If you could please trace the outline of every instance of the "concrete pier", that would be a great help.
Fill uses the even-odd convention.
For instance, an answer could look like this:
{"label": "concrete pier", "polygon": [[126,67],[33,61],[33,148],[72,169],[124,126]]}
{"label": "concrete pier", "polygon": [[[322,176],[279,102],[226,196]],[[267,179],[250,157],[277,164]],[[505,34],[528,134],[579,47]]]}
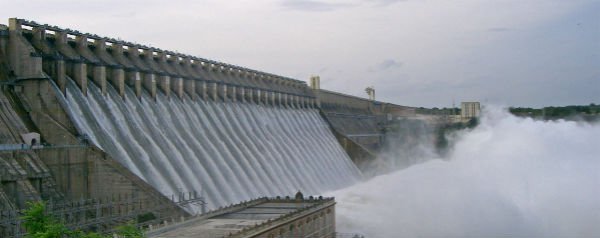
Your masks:
{"label": "concrete pier", "polygon": [[254,101],[253,97],[254,91],[254,89],[252,88],[247,88],[245,89],[246,95],[246,100],[251,103],[255,102]]}
{"label": "concrete pier", "polygon": [[212,82],[210,87],[208,88],[211,90],[209,90],[212,97],[212,100],[217,101],[218,99],[218,83],[214,82]]}
{"label": "concrete pier", "polygon": [[185,91],[185,93],[189,96],[191,100],[196,100],[198,96],[198,95],[196,92],[196,81],[192,79],[188,79],[183,81],[184,82],[184,86],[183,87]]}
{"label": "concrete pier", "polygon": [[237,92],[236,87],[237,86],[233,86],[229,87],[231,88],[231,98],[233,102],[237,102],[238,96],[236,90]]}
{"label": "concrete pier", "polygon": [[88,40],[87,36],[83,35],[77,35],[75,38],[75,50],[81,57],[81,59],[86,66],[86,74],[81,77],[91,78],[98,86],[101,90],[102,94],[106,95],[106,69],[104,65],[88,47]]}
{"label": "concrete pier", "polygon": [[207,100],[208,100],[207,83],[206,81],[200,81],[199,83],[199,87],[197,87],[197,93],[199,93],[202,99],[206,101]]}
{"label": "concrete pier", "polygon": [[220,88],[221,86],[220,95],[223,100],[224,101],[228,101],[227,94],[228,94],[227,85],[228,84],[222,84],[221,83]]}
{"label": "concrete pier", "polygon": [[[139,99],[144,89],[155,99],[158,89],[169,98],[172,93],[182,100],[186,94],[192,99],[252,102],[273,106],[286,105],[305,105],[291,94],[306,98],[315,97],[304,82],[246,68],[146,46],[57,27],[44,25],[19,19],[11,19],[9,28],[11,37],[9,41],[8,54],[12,62],[21,62],[14,67],[15,74],[21,77],[43,77],[42,69],[47,72],[55,81],[60,89],[64,92],[68,78],[72,79],[86,95],[89,79],[105,94],[109,85],[113,87],[124,97],[126,87],[133,87],[136,95]],[[34,37],[26,38],[23,34],[30,34]],[[22,25],[29,26],[24,31]],[[49,30],[54,34],[45,34]]]}
{"label": "concrete pier", "polygon": [[[136,46],[128,46],[126,52],[122,43],[114,43],[112,49],[113,47],[113,54],[116,57],[124,58],[123,61],[128,60],[132,63],[133,66],[139,70],[137,75],[134,71],[130,71],[128,81],[132,82],[136,85],[138,84],[135,80],[141,80],[140,85],[147,90],[153,99],[157,98],[156,97],[156,80],[154,72],[146,63],[141,60],[139,48]],[[138,90],[136,87],[136,95]],[[125,52],[127,56],[125,57]]]}
{"label": "concrete pier", "polygon": [[171,88],[172,91],[181,99],[183,99],[184,91],[184,82],[183,78],[178,77],[172,79]]}
{"label": "concrete pier", "polygon": [[71,77],[75,81],[82,91],[84,95],[87,95],[87,79],[88,81],[87,72],[87,66],[84,61],[73,48],[69,45],[68,40],[68,33],[64,31],[55,31],[55,45],[61,54],[66,57],[67,67],[67,75]]}
{"label": "concrete pier", "polygon": [[[112,85],[117,91],[121,97],[125,97],[125,72],[126,71],[121,68],[114,68],[112,71],[111,77],[110,77],[109,81]],[[125,62],[126,60],[121,56],[125,53],[124,52],[123,44],[116,43],[112,45],[111,49],[113,53],[114,56],[119,59],[120,63],[127,64],[129,65],[126,65],[129,70],[133,71],[133,67],[128,63],[130,62]]]}
{"label": "concrete pier", "polygon": [[255,93],[256,97],[256,102],[257,104],[261,104],[262,102],[261,90],[260,89],[256,89]]}
{"label": "concrete pier", "polygon": [[182,57],[182,58],[180,62],[181,67],[185,72],[189,76],[184,79],[184,89],[187,94],[192,100],[196,100],[198,97],[197,90],[196,88],[198,84],[197,82],[200,78],[199,74],[197,74],[197,73],[193,66],[190,58],[188,57]]}
{"label": "concrete pier", "polygon": [[[39,26],[41,27],[32,27],[32,35],[31,45],[37,49],[42,56],[42,58],[46,58],[42,64],[42,70],[51,76],[54,80],[60,89],[63,94],[66,92],[66,84],[67,80],[66,69],[66,64],[63,57],[60,55],[54,47],[50,46],[46,38],[46,28]],[[23,37],[19,34],[18,34],[11,38],[13,42],[21,42],[16,40]],[[8,49],[10,53],[10,49],[25,47],[17,45],[12,45]],[[21,60],[28,60],[26,56],[21,56]],[[30,50],[34,50],[32,47]]]}

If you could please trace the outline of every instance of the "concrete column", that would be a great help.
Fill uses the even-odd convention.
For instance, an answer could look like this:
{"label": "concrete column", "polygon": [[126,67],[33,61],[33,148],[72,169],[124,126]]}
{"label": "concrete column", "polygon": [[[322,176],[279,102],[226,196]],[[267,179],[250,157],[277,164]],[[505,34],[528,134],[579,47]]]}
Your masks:
{"label": "concrete column", "polygon": [[276,99],[275,92],[271,92],[270,95],[271,93],[271,98],[270,102],[271,100],[271,105],[276,106]]}
{"label": "concrete column", "polygon": [[282,104],[282,94],[283,93],[279,92],[277,94],[277,105],[282,106],[283,102]]}
{"label": "concrete column", "polygon": [[156,83],[156,78],[154,74],[150,73],[146,73],[145,75],[144,73],[143,85],[144,87],[149,93],[153,99],[156,99],[157,88]]}
{"label": "concrete column", "polygon": [[106,95],[107,91],[107,71],[105,66],[100,64],[90,51],[88,47],[88,40],[86,35],[77,35],[75,41],[76,39],[77,50],[81,56],[85,56],[89,59],[96,64],[89,64],[85,67],[90,71],[90,75],[92,79],[98,86],[100,88],[103,95]]}
{"label": "concrete column", "polygon": [[256,103],[259,104],[261,103],[261,91],[260,89],[256,89],[256,96],[257,100],[256,98]]}
{"label": "concrete column", "polygon": [[262,97],[261,101],[266,105],[268,105],[270,101],[269,98],[269,91],[263,91],[261,97],[262,95]]}
{"label": "concrete column", "polygon": [[[125,70],[121,68],[113,68],[110,79],[109,77],[109,82],[113,85],[121,97],[125,98]],[[112,47],[114,55],[115,54],[117,54],[122,55],[123,53],[123,46],[124,45],[115,43]],[[124,54],[123,57],[125,57]]]}
{"label": "concrete column", "polygon": [[302,108],[302,97],[298,96],[296,96],[296,104],[297,108]]}
{"label": "concrete column", "polygon": [[[106,95],[107,91],[107,82],[106,78],[107,78],[106,68],[107,67],[103,66],[94,65],[92,70],[93,70],[92,80],[99,86],[103,95]],[[121,97],[123,92],[121,92],[120,91]]]}
{"label": "concrete column", "polygon": [[181,78],[175,78],[172,80],[171,87],[172,91],[181,99],[183,99],[184,90],[184,86],[183,79]]}
{"label": "concrete column", "polygon": [[218,84],[215,82],[210,86],[212,99],[215,101],[218,101]]}
{"label": "concrete column", "polygon": [[222,84],[221,95],[223,99],[223,101],[228,101],[227,85],[226,84]]}
{"label": "concrete column", "polygon": [[231,88],[231,99],[233,102],[237,102],[237,98],[236,87],[234,86],[229,87]]}
{"label": "concrete column", "polygon": [[[53,60],[44,62],[42,65],[44,71],[50,74],[50,76],[56,83],[62,93],[65,94],[66,92],[66,66],[65,61],[58,57]],[[42,27],[32,27],[33,39],[34,42],[45,42],[46,38],[45,29]],[[8,49],[5,49],[5,52],[7,52]]]}
{"label": "concrete column", "polygon": [[72,64],[72,76],[75,81],[82,91],[83,94],[87,96],[87,64],[86,64],[82,62],[77,62]]}
{"label": "concrete column", "polygon": [[[156,76],[157,80],[158,88],[165,93],[166,97],[168,98],[170,97],[171,87],[170,89],[171,80],[170,76],[166,74],[166,72],[163,73]],[[157,72],[161,72],[160,68],[154,63],[153,54],[154,56],[154,51],[150,49],[145,49],[144,48],[143,53],[151,68]]]}
{"label": "concrete column", "polygon": [[[71,77],[76,83],[82,91],[83,94],[87,96],[87,66],[84,62],[78,61],[73,62],[67,62],[67,73],[71,73]],[[62,45],[65,47],[70,47],[68,43],[67,32],[55,31],[56,43],[58,45]]]}
{"label": "concrete column", "polygon": [[204,101],[208,100],[207,85],[206,81],[203,81],[199,82],[199,87],[196,88],[197,92],[201,97]]}
{"label": "concrete column", "polygon": [[239,88],[240,94],[240,99],[242,102],[246,102],[245,94],[246,88],[242,87]]}
{"label": "concrete column", "polygon": [[121,68],[112,68],[111,71],[111,75],[110,80],[112,85],[114,86],[121,97],[124,98],[125,92],[125,71]]}
{"label": "concrete column", "polygon": [[42,69],[42,58],[36,55],[35,50],[22,35],[22,26],[19,20],[15,18],[9,18],[9,31],[8,48],[7,52],[11,67],[17,77],[24,78],[38,78],[43,76]]}
{"label": "concrete column", "polygon": [[66,94],[66,68],[66,64],[64,60],[60,59],[59,59],[55,61],[55,71],[53,76],[58,86],[63,94]]}
{"label": "concrete column", "polygon": [[169,98],[171,90],[170,89],[170,76],[166,75],[167,74],[163,74],[158,76],[158,83],[160,90],[162,90],[165,94],[167,98]]}
{"label": "concrete column", "polygon": [[292,95],[290,95],[290,106],[294,108],[296,108],[297,104],[296,103],[296,96]]}
{"label": "concrete column", "polygon": [[184,80],[184,89],[185,91],[192,100],[196,100],[197,99],[196,88],[196,81],[192,79],[186,79],[188,80]]}
{"label": "concrete column", "polygon": [[297,97],[295,95],[291,95],[291,104],[290,102],[291,107],[296,108],[297,108]]}
{"label": "concrete column", "polygon": [[251,88],[247,88],[247,100],[249,103],[253,103],[254,102],[253,93],[254,90]]}
{"label": "concrete column", "polygon": [[139,99],[142,95],[142,75],[137,71],[130,71],[126,73],[126,81],[128,86],[133,87],[133,88],[135,92],[135,96]]}

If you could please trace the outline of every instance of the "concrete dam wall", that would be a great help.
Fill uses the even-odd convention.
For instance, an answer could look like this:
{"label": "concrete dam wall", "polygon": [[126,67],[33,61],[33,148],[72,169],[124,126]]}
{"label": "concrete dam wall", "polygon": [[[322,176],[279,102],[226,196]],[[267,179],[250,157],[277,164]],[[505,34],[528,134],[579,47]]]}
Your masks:
{"label": "concrete dam wall", "polygon": [[[52,97],[51,102],[62,107],[62,112],[43,109],[44,104],[28,113],[37,119],[41,113],[46,117],[60,117],[65,131],[71,131],[72,137],[87,140],[166,196],[184,191],[201,191],[211,208],[260,196],[274,196],[302,190],[305,194],[314,194],[348,185],[359,179],[361,174],[337,141],[325,119],[320,116],[312,90],[300,81],[240,67],[140,45],[16,19],[11,19],[8,40],[0,43],[9,58],[13,83],[22,85],[28,100],[36,101],[40,94]],[[42,135],[43,140],[59,141],[51,128],[38,120],[34,120]],[[46,91],[39,91],[42,84]]]}

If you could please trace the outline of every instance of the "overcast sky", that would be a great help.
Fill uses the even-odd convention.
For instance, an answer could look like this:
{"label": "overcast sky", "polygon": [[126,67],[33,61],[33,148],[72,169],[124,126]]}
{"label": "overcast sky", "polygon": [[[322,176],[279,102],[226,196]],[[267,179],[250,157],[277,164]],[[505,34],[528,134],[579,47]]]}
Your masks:
{"label": "overcast sky", "polygon": [[537,106],[600,103],[600,0],[353,0],[341,1],[299,0],[233,1],[193,0],[143,1],[86,0],[28,1],[0,0],[0,16],[5,25],[9,17],[17,17],[130,41],[238,65],[307,81],[309,75],[320,75],[322,88],[365,97],[364,87],[375,86],[378,100],[409,106],[450,107],[453,101],[478,101],[497,104],[523,106]]}

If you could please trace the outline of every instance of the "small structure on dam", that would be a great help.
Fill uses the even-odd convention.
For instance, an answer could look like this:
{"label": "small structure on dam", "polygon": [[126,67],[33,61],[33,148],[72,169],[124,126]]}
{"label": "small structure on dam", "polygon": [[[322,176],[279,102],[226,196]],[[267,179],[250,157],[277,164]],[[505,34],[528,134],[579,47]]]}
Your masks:
{"label": "small structure on dam", "polygon": [[146,234],[151,238],[229,238],[273,238],[277,237],[284,238],[300,237],[323,238],[335,237],[335,202],[333,198],[305,198],[301,197],[289,198],[261,198],[217,210],[198,217],[152,230]]}

